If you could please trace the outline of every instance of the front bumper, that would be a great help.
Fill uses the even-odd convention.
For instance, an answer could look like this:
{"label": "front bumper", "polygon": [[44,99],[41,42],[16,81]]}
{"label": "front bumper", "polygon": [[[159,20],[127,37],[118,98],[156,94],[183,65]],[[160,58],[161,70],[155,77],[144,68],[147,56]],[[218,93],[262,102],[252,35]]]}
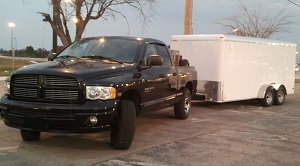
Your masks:
{"label": "front bumper", "polygon": [[[82,104],[64,104],[42,103],[19,101],[9,99],[5,94],[0,100],[0,108],[3,112],[3,116],[5,124],[10,127],[22,129],[39,131],[56,132],[95,132],[110,128],[110,126],[116,114],[116,110],[119,102],[119,100],[100,101],[88,101]],[[88,121],[88,117],[95,116],[98,120],[96,124],[92,126]]]}

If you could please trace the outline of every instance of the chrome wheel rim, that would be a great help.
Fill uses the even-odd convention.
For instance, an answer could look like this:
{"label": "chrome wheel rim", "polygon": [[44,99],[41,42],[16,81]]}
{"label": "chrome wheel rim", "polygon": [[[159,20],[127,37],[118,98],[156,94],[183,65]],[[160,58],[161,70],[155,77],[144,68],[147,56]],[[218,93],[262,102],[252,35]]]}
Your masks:
{"label": "chrome wheel rim", "polygon": [[272,104],[273,100],[273,93],[270,91],[268,91],[266,95],[266,100],[268,104]]}
{"label": "chrome wheel rim", "polygon": [[280,103],[284,101],[285,95],[283,90],[278,90],[278,100]]}
{"label": "chrome wheel rim", "polygon": [[185,108],[184,108],[186,113],[188,113],[190,109],[191,105],[191,96],[189,95],[187,95],[185,99]]}

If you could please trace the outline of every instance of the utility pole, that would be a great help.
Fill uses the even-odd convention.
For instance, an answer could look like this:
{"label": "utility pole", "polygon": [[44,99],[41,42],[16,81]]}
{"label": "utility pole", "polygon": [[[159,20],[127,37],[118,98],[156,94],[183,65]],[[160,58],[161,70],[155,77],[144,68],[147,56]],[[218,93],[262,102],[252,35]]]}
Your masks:
{"label": "utility pole", "polygon": [[192,23],[193,7],[193,0],[185,0],[185,5],[184,20],[184,35],[187,35],[192,34]]}

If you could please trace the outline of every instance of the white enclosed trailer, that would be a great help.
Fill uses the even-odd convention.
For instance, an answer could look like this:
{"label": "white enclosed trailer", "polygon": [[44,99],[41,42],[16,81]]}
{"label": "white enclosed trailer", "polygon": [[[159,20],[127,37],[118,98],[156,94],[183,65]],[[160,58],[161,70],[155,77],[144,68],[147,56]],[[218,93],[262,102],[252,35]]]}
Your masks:
{"label": "white enclosed trailer", "polygon": [[172,36],[170,46],[171,50],[177,50],[184,59],[188,59],[191,66],[195,66],[198,74],[198,79],[197,94],[204,95],[206,100],[220,103],[233,101],[253,99],[261,99],[262,105],[267,106],[274,104],[280,105],[284,103],[285,95],[294,93],[295,72],[294,68],[296,56],[296,43],[246,37],[217,34],[215,35],[178,35]]}

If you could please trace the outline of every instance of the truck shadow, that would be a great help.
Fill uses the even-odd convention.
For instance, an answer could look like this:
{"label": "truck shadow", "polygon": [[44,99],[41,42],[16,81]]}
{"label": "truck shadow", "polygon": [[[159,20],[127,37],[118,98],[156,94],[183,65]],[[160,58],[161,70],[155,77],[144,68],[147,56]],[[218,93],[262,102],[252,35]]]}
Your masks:
{"label": "truck shadow", "polygon": [[193,100],[192,105],[192,106],[197,107],[253,107],[251,106],[258,107],[262,107],[259,100],[255,99],[250,100],[236,101],[232,102],[220,103],[205,101],[201,101]]}
{"label": "truck shadow", "polygon": [[113,149],[110,147],[109,132],[110,131],[105,131],[103,132],[94,133],[86,134],[71,134],[51,133],[47,133],[45,132],[41,133],[41,138],[39,141],[33,142],[28,142],[22,141],[20,142],[21,147],[32,148],[41,147],[62,148],[66,149],[89,150],[106,150]]}

